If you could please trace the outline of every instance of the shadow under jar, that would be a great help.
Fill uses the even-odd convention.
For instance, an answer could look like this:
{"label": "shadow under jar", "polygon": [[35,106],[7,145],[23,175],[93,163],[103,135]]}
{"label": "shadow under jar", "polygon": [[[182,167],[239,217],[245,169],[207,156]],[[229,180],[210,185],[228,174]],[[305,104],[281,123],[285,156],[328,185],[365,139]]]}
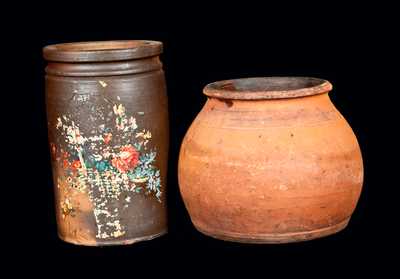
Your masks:
{"label": "shadow under jar", "polygon": [[105,41],[58,44],[47,46],[43,49],[44,57],[48,62],[46,69],[46,98],[49,139],[51,153],[56,202],[56,212],[59,237],[65,241],[81,245],[113,245],[128,244],[157,237],[167,232],[166,199],[166,182],[168,147],[168,113],[165,80],[159,55],[162,51],[162,43],[154,41]]}
{"label": "shadow under jar", "polygon": [[363,177],[362,157],[355,135],[346,121],[333,105],[328,95],[332,87],[328,81],[305,77],[270,77],[266,78],[249,78],[216,82],[206,86],[203,93],[208,96],[207,102],[190,127],[181,146],[179,161],[179,183],[182,196],[193,223],[198,230],[213,237],[225,240],[253,243],[283,243],[308,240],[332,234],[341,230],[348,224],[361,192]]}

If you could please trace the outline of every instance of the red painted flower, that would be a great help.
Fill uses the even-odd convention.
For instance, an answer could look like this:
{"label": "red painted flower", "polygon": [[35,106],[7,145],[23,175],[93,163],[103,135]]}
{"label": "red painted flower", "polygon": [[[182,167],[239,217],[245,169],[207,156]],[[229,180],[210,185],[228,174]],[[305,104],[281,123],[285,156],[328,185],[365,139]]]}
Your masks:
{"label": "red painted flower", "polygon": [[112,137],[112,134],[111,133],[107,133],[106,135],[105,133],[104,139],[104,143],[107,144],[111,141]]}
{"label": "red painted flower", "polygon": [[70,164],[68,160],[64,159],[63,162],[63,167],[65,168],[69,168],[70,166]]}
{"label": "red painted flower", "polygon": [[121,148],[120,151],[119,156],[112,159],[112,165],[120,171],[120,172],[125,173],[130,170],[136,167],[138,163],[139,159],[139,153],[133,146],[129,145]]}
{"label": "red painted flower", "polygon": [[81,168],[81,162],[78,160],[74,160],[71,165],[72,168],[76,170],[77,169]]}

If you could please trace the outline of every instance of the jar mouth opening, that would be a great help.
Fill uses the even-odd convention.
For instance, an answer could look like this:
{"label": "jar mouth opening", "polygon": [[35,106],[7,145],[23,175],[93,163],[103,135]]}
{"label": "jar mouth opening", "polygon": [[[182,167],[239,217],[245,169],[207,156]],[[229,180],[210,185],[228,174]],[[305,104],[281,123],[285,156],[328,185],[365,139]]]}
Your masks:
{"label": "jar mouth opening", "polygon": [[103,41],[81,42],[64,43],[49,45],[43,48],[43,55],[46,60],[58,62],[91,62],[114,61],[129,60],[142,58],[159,55],[162,51],[162,43],[157,41],[141,40],[116,40],[112,41]]}
{"label": "jar mouth opening", "polygon": [[332,86],[330,82],[326,80],[312,77],[257,77],[253,78],[247,78],[218,81],[207,85],[204,89],[204,94],[211,97],[226,99],[241,99],[245,100],[270,99],[274,99],[293,98],[321,94],[329,92],[332,88]]}

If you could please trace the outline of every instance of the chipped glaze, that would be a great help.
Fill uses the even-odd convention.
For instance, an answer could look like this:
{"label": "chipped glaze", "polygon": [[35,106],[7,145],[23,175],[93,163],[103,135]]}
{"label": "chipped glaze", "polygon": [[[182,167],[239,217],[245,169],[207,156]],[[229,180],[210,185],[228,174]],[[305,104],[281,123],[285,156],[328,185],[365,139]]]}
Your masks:
{"label": "chipped glaze", "polygon": [[[147,145],[151,139],[151,132],[144,129],[139,129],[133,116],[128,117],[124,106],[120,104],[105,103],[107,108],[102,108],[98,105],[91,109],[98,112],[88,117],[101,118],[100,124],[93,128],[87,136],[79,131],[80,124],[74,120],[74,115],[58,117],[56,126],[58,143],[51,142],[52,152],[59,175],[58,180],[58,188],[63,194],[60,204],[63,219],[74,218],[79,209],[79,200],[75,200],[74,196],[76,191],[87,195],[92,206],[97,228],[96,238],[106,239],[111,238],[117,238],[125,234],[127,224],[121,224],[119,214],[119,208],[115,206],[115,202],[120,202],[121,198],[126,202],[123,209],[129,206],[132,194],[153,194],[161,203],[162,190],[160,172],[154,164],[157,154],[156,150],[148,150]],[[66,143],[65,150],[61,147]],[[96,122],[98,118],[91,121]]]}

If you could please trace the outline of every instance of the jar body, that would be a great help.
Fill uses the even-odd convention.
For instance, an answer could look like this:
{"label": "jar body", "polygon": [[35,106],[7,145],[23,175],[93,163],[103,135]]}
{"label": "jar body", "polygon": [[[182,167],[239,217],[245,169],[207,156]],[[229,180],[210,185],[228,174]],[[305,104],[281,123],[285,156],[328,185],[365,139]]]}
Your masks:
{"label": "jar body", "polygon": [[179,162],[179,182],[181,193],[192,220],[197,229],[206,234],[221,239],[243,242],[264,243],[281,243],[312,239],[333,233],[345,227],[355,207],[361,191],[363,176],[362,158],[356,138],[343,116],[335,108],[326,93],[307,97],[270,100],[226,100],[210,97],[192,124],[185,137],[181,147]]}
{"label": "jar body", "polygon": [[[107,245],[126,244],[151,239],[167,232],[166,201],[166,182],[168,147],[168,115],[166,91],[164,76],[161,66],[150,71],[120,75],[108,66],[112,64],[122,69],[125,62],[101,63],[52,63],[47,66],[46,85],[46,98],[49,136],[54,182],[58,231],[60,238],[71,243],[83,245]],[[150,58],[151,63],[161,65],[157,57]],[[128,63],[145,65],[146,61],[137,60]]]}

